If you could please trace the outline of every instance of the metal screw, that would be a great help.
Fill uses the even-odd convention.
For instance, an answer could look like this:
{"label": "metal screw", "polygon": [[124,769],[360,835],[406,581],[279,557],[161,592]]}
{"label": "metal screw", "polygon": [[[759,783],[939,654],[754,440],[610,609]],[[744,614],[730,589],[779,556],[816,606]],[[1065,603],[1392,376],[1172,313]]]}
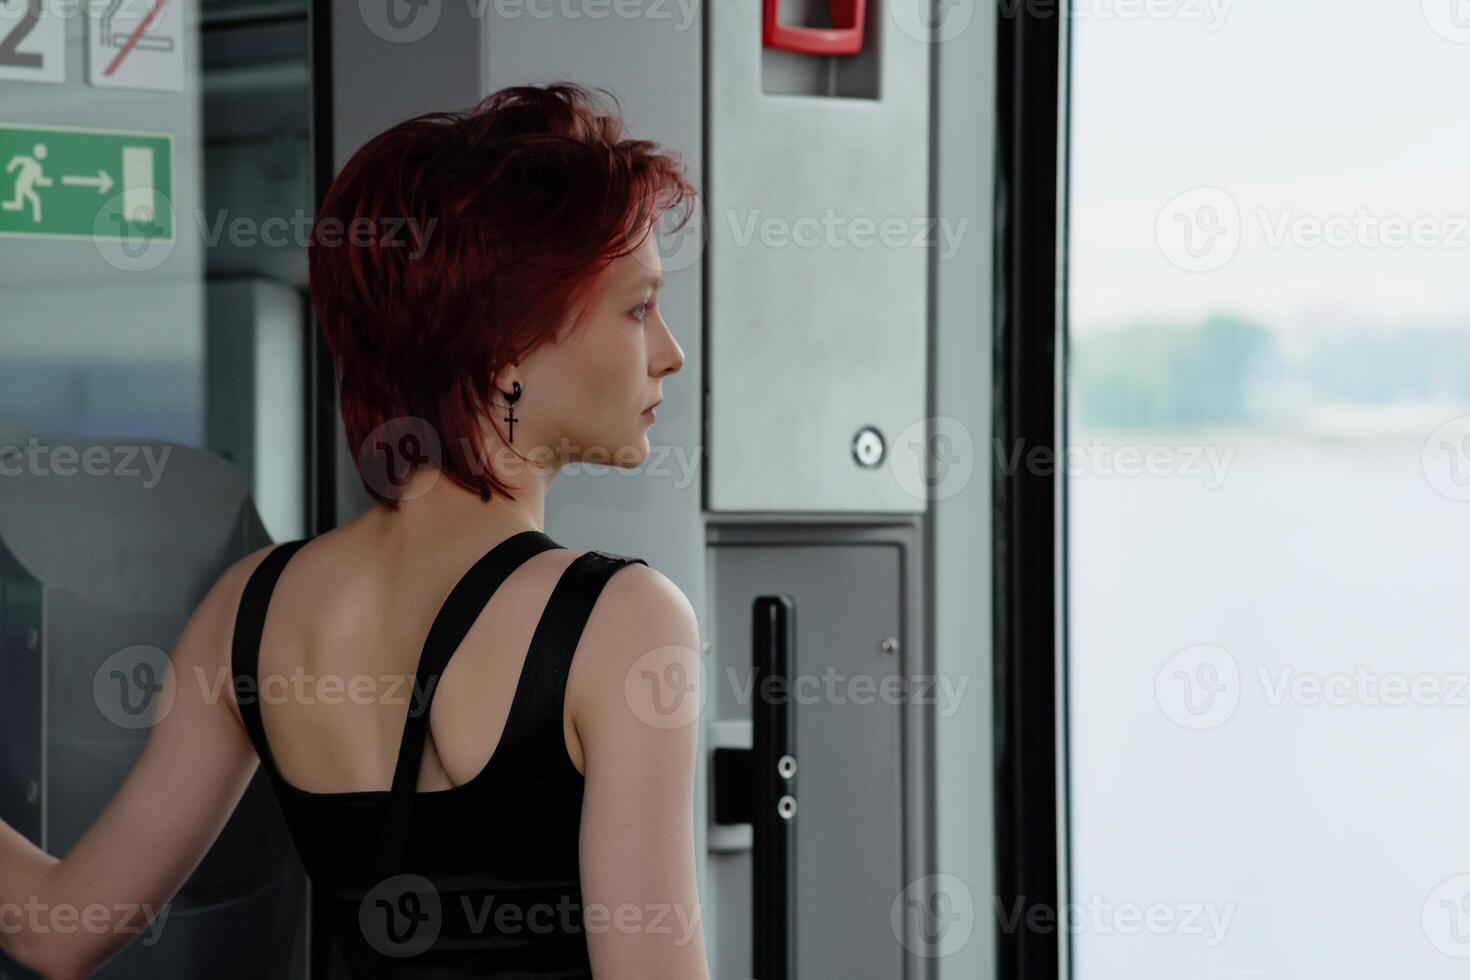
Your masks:
{"label": "metal screw", "polygon": [[881,644],[882,652],[888,655],[893,655],[899,650],[899,641],[894,637],[888,637],[883,640]]}
{"label": "metal screw", "polygon": [[789,754],[785,754],[778,760],[777,769],[778,773],[783,779],[790,780],[796,774],[797,768],[797,763],[794,757]]}
{"label": "metal screw", "polygon": [[778,802],[778,814],[784,819],[789,821],[794,817],[797,807],[797,802],[794,796],[788,795],[783,795]]}
{"label": "metal screw", "polygon": [[854,435],[851,447],[853,458],[858,465],[867,468],[876,468],[883,460],[886,449],[881,433],[874,426],[865,426]]}

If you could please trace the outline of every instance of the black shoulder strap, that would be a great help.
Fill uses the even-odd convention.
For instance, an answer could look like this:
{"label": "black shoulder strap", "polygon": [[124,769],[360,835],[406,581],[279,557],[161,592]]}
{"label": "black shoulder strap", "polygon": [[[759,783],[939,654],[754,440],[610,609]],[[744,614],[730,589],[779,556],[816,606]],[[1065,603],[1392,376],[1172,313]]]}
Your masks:
{"label": "black shoulder strap", "polygon": [[[557,691],[563,691],[572,655],[598,595],[612,574],[629,563],[647,564],[642,560],[589,551],[571,562],[556,585],[534,633],[517,692],[528,684],[555,683]],[[451,595],[430,633],[420,664],[419,684],[437,684],[438,676],[496,586],[529,554],[558,545],[547,539],[529,539],[498,562],[494,551],[480,563],[488,566],[482,575],[471,569],[465,596],[457,600],[458,589]],[[426,686],[415,687],[428,693],[419,711],[410,710],[370,885],[374,889],[398,874],[410,823],[433,689]],[[511,723],[518,706],[532,714],[520,719],[532,733],[547,724],[547,712],[563,703],[560,697],[524,701],[516,697],[502,740],[512,737]],[[360,965],[361,976],[374,980],[380,975],[384,956],[379,955]],[[369,945],[381,950],[384,937],[368,936]],[[555,729],[560,739],[561,723],[559,709],[555,718]],[[370,919],[375,928],[379,918]]]}
{"label": "black shoulder strap", "polygon": [[553,773],[567,765],[563,721],[566,686],[577,647],[594,606],[613,573],[630,564],[648,564],[643,560],[589,550],[568,565],[550,596],[532,638],[522,684],[537,694],[518,703],[513,725],[508,721],[504,737],[507,745],[520,742],[513,756],[517,765],[533,765],[540,773]]}
{"label": "black shoulder strap", "polygon": [[[533,530],[516,533],[491,549],[458,582],[434,618],[421,653],[379,841],[371,883],[376,887],[398,873],[414,803],[433,696],[444,669],[494,592],[517,567],[537,553],[561,546],[542,532]],[[381,955],[363,966],[365,977],[377,977],[382,963]],[[369,937],[369,944],[382,951],[384,937]]]}
{"label": "black shoulder strap", "polygon": [[273,776],[276,772],[275,763],[265,737],[260,710],[258,672],[259,649],[269,603],[274,589],[287,562],[309,539],[300,539],[281,544],[272,549],[252,572],[244,588],[236,616],[231,651],[231,667],[236,703],[248,734],[262,762]]}

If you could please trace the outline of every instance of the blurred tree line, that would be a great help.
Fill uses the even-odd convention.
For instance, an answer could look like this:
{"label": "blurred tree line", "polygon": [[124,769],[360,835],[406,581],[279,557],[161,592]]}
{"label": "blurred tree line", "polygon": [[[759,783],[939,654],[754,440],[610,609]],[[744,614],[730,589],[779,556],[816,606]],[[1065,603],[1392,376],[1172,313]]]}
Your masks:
{"label": "blurred tree line", "polygon": [[[1344,331],[1319,335],[1294,354],[1288,365],[1273,330],[1260,323],[1233,315],[1212,315],[1193,325],[1142,323],[1073,337],[1069,348],[1071,396],[1079,420],[1086,425],[1108,428],[1290,427],[1292,408],[1317,403],[1374,403],[1470,400],[1470,329],[1404,328],[1388,331]],[[1289,388],[1293,397],[1280,397]]]}

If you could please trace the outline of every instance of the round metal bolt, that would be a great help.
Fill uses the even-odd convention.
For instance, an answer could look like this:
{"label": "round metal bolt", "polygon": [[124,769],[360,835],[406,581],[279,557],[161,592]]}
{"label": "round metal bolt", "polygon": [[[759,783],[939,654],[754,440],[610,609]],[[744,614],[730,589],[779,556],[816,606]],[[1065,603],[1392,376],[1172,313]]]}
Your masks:
{"label": "round metal bolt", "polygon": [[860,467],[875,468],[882,462],[885,454],[885,444],[882,436],[878,429],[872,426],[865,426],[855,434],[852,444],[852,455]]}

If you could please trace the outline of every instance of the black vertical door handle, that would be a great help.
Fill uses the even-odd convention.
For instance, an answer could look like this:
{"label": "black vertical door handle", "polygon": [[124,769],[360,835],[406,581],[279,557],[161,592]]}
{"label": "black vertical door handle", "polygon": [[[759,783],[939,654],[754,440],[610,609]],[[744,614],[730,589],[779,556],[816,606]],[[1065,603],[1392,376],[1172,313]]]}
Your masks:
{"label": "black vertical door handle", "polygon": [[715,823],[720,824],[753,824],[753,952],[754,980],[793,980],[795,975],[794,824],[797,807],[795,779],[796,761],[792,735],[790,672],[794,658],[795,605],[790,595],[758,596],[753,603],[752,638],[754,702],[752,706],[753,749],[717,747],[714,754]]}

